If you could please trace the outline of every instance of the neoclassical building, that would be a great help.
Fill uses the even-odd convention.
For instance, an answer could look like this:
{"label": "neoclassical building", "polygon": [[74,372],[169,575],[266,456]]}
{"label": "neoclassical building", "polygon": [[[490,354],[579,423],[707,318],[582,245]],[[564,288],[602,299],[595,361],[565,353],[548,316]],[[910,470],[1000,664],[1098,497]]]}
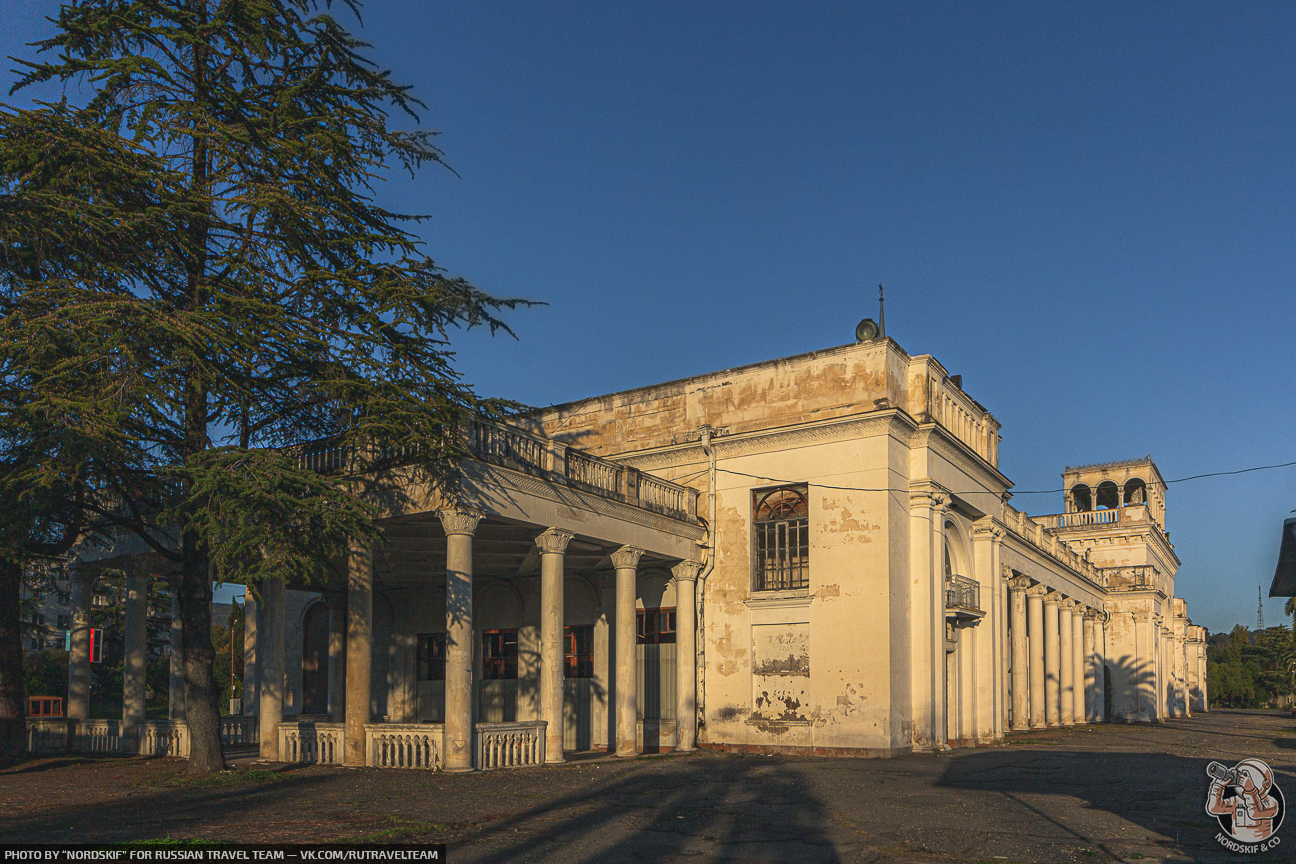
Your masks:
{"label": "neoclassical building", "polygon": [[[1165,529],[1165,484],[1150,458],[1065,469],[1061,513],[1031,516],[1009,505],[1012,482],[999,471],[1000,424],[930,355],[911,356],[890,338],[880,338],[555,406],[502,425],[478,424],[465,431],[471,453],[457,489],[439,492],[387,476],[403,494],[387,498],[382,546],[353,551],[342,582],[310,586],[267,584],[248,615],[243,726],[233,734],[257,737],[264,758],[466,770],[564,760],[564,752],[723,749],[769,752],[885,756],[994,742],[1010,731],[1111,720],[1158,721],[1206,708],[1205,637],[1173,590],[1178,561]],[[320,471],[345,472],[346,455],[316,446],[302,456]]]}

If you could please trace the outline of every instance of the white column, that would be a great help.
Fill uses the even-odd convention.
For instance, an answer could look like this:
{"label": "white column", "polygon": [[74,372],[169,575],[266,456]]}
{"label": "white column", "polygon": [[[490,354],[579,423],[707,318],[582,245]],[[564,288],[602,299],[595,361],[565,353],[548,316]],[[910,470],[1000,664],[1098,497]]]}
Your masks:
{"label": "white column", "polygon": [[560,763],[565,761],[563,750],[564,696],[564,572],[565,550],[573,535],[550,527],[534,540],[541,551],[541,654],[540,687],[541,720],[546,721],[546,763]]}
{"label": "white column", "polygon": [[683,561],[673,568],[677,598],[676,623],[677,658],[677,724],[676,751],[687,752],[695,749],[697,717],[696,682],[697,678],[696,625],[696,605],[695,591],[697,578],[702,566],[700,562]]}
{"label": "white column", "polygon": [[1011,729],[1018,731],[1029,729],[1030,703],[1029,668],[1027,656],[1027,634],[1026,593],[1030,586],[1030,578],[1019,576],[1009,580],[1011,615],[1011,666],[1012,716]]}
{"label": "white column", "polygon": [[637,707],[636,630],[637,564],[644,550],[627,546],[620,549],[611,556],[616,574],[614,640],[616,659],[615,701],[616,755],[620,757],[634,757],[637,753]]}
{"label": "white column", "polygon": [[945,648],[945,625],[946,621],[944,563],[944,529],[945,515],[950,509],[949,495],[934,493],[931,497],[930,589],[931,643],[931,716],[930,739],[934,748],[943,749],[947,747],[949,715],[948,694],[948,660]]}
{"label": "white column", "polygon": [[1046,727],[1046,679],[1045,666],[1043,596],[1048,590],[1044,585],[1034,585],[1027,592],[1027,612],[1029,632],[1030,721],[1030,729],[1041,729]]}
{"label": "white column", "polygon": [[[443,770],[459,773],[473,771],[472,675],[473,661],[472,639],[473,635],[473,535],[483,515],[474,512],[454,509],[443,509],[437,513],[447,536],[446,590],[446,654]],[[352,692],[348,689],[348,717],[351,710]],[[349,656],[354,646],[348,645]],[[352,664],[349,657],[348,672]]]}
{"label": "white column", "polygon": [[1074,671],[1075,647],[1073,639],[1072,615],[1073,603],[1070,599],[1065,599],[1058,605],[1059,633],[1059,723],[1063,726],[1074,726],[1074,700],[1075,686]]}
{"label": "white column", "polygon": [[1072,657],[1073,671],[1072,675],[1073,687],[1072,717],[1075,724],[1085,724],[1089,721],[1086,712],[1086,655],[1085,650],[1083,606],[1076,602],[1072,609]]}
{"label": "white column", "polygon": [[278,762],[278,725],[282,722],[285,685],[285,633],[284,582],[274,578],[266,578],[263,582],[257,624],[257,651],[260,675],[259,723],[260,759]]}
{"label": "white column", "polygon": [[259,716],[259,665],[257,661],[257,651],[258,631],[257,627],[258,613],[258,604],[249,590],[245,595],[244,606],[244,665],[243,716]]}
{"label": "white column", "polygon": [[1098,722],[1097,706],[1098,690],[1097,642],[1096,636],[1097,616],[1094,610],[1088,609],[1083,616],[1084,625],[1083,642],[1084,653],[1085,715],[1087,722]]}
{"label": "white column", "polygon": [[121,730],[121,744],[124,753],[135,754],[139,751],[139,727],[145,718],[147,639],[147,604],[148,578],[129,570],[125,580],[125,653],[123,667],[123,707]]}
{"label": "white column", "polygon": [[1045,681],[1045,714],[1047,726],[1054,727],[1060,725],[1060,699],[1061,661],[1059,640],[1060,634],[1059,607],[1061,596],[1057,591],[1049,591],[1044,598],[1044,658],[1046,674]]}
{"label": "white column", "polygon": [[90,645],[92,622],[91,612],[93,593],[93,580],[87,573],[77,572],[73,578],[71,587],[73,604],[73,625],[70,643],[67,715],[68,719],[88,719],[91,675],[90,660]]}

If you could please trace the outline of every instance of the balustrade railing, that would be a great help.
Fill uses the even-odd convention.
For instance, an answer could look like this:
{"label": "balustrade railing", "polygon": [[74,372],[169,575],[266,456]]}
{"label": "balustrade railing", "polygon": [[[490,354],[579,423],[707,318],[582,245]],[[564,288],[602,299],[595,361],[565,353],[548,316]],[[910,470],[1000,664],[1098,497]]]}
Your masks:
{"label": "balustrade railing", "polygon": [[568,449],[566,456],[566,477],[572,484],[618,500],[623,499],[623,492],[621,487],[622,465],[598,458],[578,450]]}
{"label": "balustrade railing", "polygon": [[1053,529],[1099,525],[1116,524],[1120,522],[1122,509],[1112,509],[1096,510],[1036,516],[1032,517],[1038,522],[1048,528]]}
{"label": "balustrade railing", "polygon": [[139,755],[154,757],[177,757],[188,758],[190,750],[190,743],[187,724],[181,721],[146,721],[139,726]]}
{"label": "balustrade railing", "polygon": [[63,752],[69,750],[69,722],[75,722],[62,719],[27,720],[27,751],[33,753],[48,753]]}
{"label": "balustrade railing", "polygon": [[366,724],[365,729],[367,763],[370,767],[389,768],[437,769],[441,767],[441,751],[444,728],[442,724]]}
{"label": "balustrade railing", "polygon": [[1126,566],[1097,568],[1103,585],[1110,591],[1134,591],[1155,589],[1160,586],[1160,569],[1152,565],[1128,565]]}
{"label": "balustrade railing", "polygon": [[77,728],[73,734],[70,749],[83,752],[108,753],[120,753],[122,749],[120,733],[120,720],[82,720],[77,722]]}
{"label": "balustrade railing", "polygon": [[543,473],[546,469],[547,443],[515,428],[478,421],[469,426],[469,447],[475,455],[487,461],[495,462],[530,473]]}
{"label": "balustrade railing", "polygon": [[[544,478],[678,519],[696,520],[696,490],[648,475],[622,465],[543,438],[512,426],[477,420],[463,426],[464,445],[471,454],[480,460]],[[357,469],[353,462],[351,449],[335,441],[316,441],[296,447],[299,464],[306,469],[322,473]],[[385,461],[398,460],[409,453],[399,448],[380,448],[372,454]]]}
{"label": "balustrade railing", "polygon": [[545,748],[546,720],[508,723],[476,723],[476,767],[480,770],[543,765],[546,757]]}
{"label": "balustrade railing", "polygon": [[254,716],[222,716],[221,721],[221,743],[227,746],[246,745],[258,743],[258,718]]}
{"label": "balustrade railing", "polygon": [[979,583],[971,578],[959,575],[953,575],[947,580],[945,589],[946,597],[946,608],[952,608],[980,611],[979,598]]}
{"label": "balustrade railing", "polygon": [[305,721],[281,722],[278,727],[279,759],[285,762],[307,764],[342,764],[344,759],[345,726],[341,723],[321,723]]}

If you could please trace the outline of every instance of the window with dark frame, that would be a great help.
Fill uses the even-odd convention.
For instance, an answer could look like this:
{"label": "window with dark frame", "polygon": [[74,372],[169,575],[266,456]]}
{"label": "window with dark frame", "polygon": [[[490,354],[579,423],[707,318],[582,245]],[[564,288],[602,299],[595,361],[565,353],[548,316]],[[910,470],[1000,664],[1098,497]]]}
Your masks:
{"label": "window with dark frame", "polygon": [[794,486],[768,490],[753,491],[753,529],[755,536],[755,590],[775,590],[808,588],[808,503],[806,486]]}
{"label": "window with dark frame", "polygon": [[639,610],[637,614],[637,644],[673,644],[676,640],[675,624],[676,620],[676,607]]}
{"label": "window with dark frame", "polygon": [[482,680],[514,680],[518,678],[518,653],[517,628],[482,631]]}
{"label": "window with dark frame", "polygon": [[570,679],[593,678],[593,625],[567,626],[564,630],[564,677]]}
{"label": "window with dark frame", "polygon": [[424,681],[445,681],[445,662],[446,636],[445,632],[435,633],[419,634],[416,653],[416,660],[417,680]]}

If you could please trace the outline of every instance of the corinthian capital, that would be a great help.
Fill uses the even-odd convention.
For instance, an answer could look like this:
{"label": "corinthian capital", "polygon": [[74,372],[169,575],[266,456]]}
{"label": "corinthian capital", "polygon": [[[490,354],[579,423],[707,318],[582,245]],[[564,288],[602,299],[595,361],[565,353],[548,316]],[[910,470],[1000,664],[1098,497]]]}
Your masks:
{"label": "corinthian capital", "polygon": [[1026,592],[1031,586],[1031,578],[1024,576],[1018,576],[1012,578],[1007,582],[1011,592]]}
{"label": "corinthian capital", "polygon": [[620,569],[635,569],[641,556],[644,554],[644,550],[636,547],[628,546],[623,546],[611,555],[611,560],[615,568]]}
{"label": "corinthian capital", "polygon": [[437,511],[438,516],[447,535],[473,535],[479,522],[483,518],[483,514],[467,510],[452,508],[445,508]]}
{"label": "corinthian capital", "polygon": [[535,543],[542,553],[564,553],[568,544],[572,539],[574,535],[555,528],[548,528],[535,539]]}
{"label": "corinthian capital", "polygon": [[702,568],[701,562],[689,561],[682,561],[671,569],[676,582],[695,582]]}

